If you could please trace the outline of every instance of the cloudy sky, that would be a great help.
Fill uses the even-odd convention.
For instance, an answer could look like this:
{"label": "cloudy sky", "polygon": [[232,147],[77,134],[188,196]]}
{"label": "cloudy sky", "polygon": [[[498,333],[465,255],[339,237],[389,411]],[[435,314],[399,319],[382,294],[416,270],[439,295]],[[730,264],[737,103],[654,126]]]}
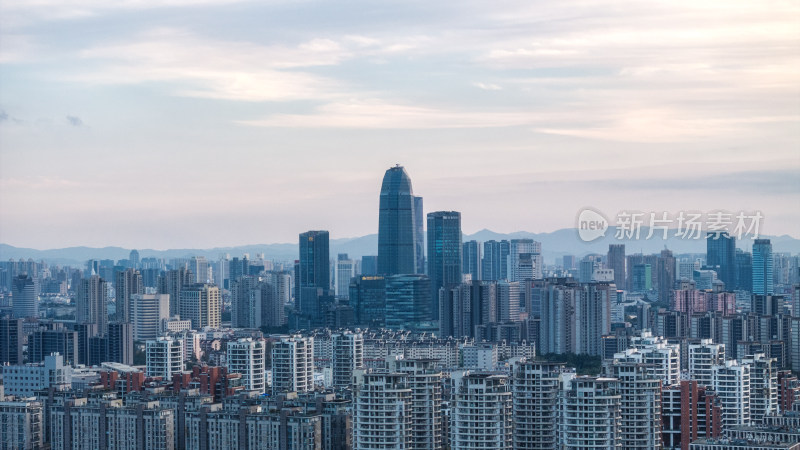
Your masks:
{"label": "cloudy sky", "polygon": [[419,1],[53,0],[1,0],[0,17],[0,243],[38,248],[115,245],[144,248],[205,247],[295,241],[300,231],[327,228],[337,238],[377,232],[378,193],[384,170],[397,162],[405,166],[427,210],[461,210],[465,233],[481,230],[543,232],[574,226],[577,211],[589,205],[612,216],[619,210],[663,211],[760,210],[765,216],[762,233],[800,235],[800,3],[755,1]]}

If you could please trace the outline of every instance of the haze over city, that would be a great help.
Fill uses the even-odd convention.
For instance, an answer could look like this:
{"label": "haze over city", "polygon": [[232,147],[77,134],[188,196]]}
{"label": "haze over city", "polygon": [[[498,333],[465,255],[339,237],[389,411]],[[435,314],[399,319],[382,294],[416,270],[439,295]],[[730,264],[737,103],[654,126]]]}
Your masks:
{"label": "haze over city", "polygon": [[299,230],[326,229],[336,238],[376,233],[378,194],[383,171],[397,163],[404,164],[427,211],[461,210],[465,234],[480,230],[545,232],[574,226],[577,212],[588,205],[613,216],[619,210],[666,211],[696,210],[763,211],[763,234],[796,236],[800,201],[799,6],[793,2],[447,2],[355,2],[349,3],[214,1],[119,2],[39,0],[1,3],[0,17],[0,243],[33,248],[116,245],[131,248],[191,248],[296,241]]}

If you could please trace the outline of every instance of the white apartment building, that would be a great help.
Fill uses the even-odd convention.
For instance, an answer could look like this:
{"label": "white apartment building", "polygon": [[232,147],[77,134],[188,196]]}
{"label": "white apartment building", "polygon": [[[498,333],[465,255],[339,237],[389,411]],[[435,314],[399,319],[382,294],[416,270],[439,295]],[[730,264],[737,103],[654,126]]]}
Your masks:
{"label": "white apartment building", "polygon": [[711,339],[704,339],[698,344],[690,344],[688,351],[689,373],[691,378],[697,380],[699,386],[712,386],[713,366],[724,364],[725,360],[725,344],[714,344]]}
{"label": "white apartment building", "polygon": [[565,383],[559,397],[559,411],[561,419],[559,423],[559,448],[568,449],[598,450],[617,449],[622,449],[622,436],[620,426],[622,420],[621,411],[621,396],[619,392],[619,383],[617,379],[601,377],[587,377],[581,376],[572,379]]}
{"label": "white apartment building", "polygon": [[750,366],[746,364],[740,364],[734,360],[729,360],[720,365],[712,366],[712,387],[720,401],[722,408],[722,425],[723,431],[728,428],[734,426],[751,424],[751,413],[750,409],[751,395],[751,377]]}
{"label": "white apartment building", "polygon": [[57,353],[45,356],[43,363],[8,366],[1,366],[5,395],[11,395],[22,398],[27,398],[35,395],[35,391],[48,388],[52,386],[69,386],[72,382],[72,367],[64,364],[63,356]]}
{"label": "white apartment building", "polygon": [[303,337],[298,335],[283,338],[278,342],[274,343],[272,349],[272,390],[273,394],[288,392],[306,393],[314,389],[314,337]]}
{"label": "white apartment building", "polygon": [[160,334],[162,321],[169,318],[169,294],[133,294],[131,297],[131,318],[133,326],[133,339],[139,341],[144,341],[154,339]]}
{"label": "white apartment building", "polygon": [[154,340],[150,340],[146,342],[146,375],[150,377],[161,377],[165,380],[170,380],[173,374],[183,371],[185,358],[183,340],[170,337],[159,337]]}
{"label": "white apartment building", "polygon": [[513,428],[511,383],[508,376],[465,371],[452,373],[453,386],[450,417],[450,442],[452,450],[478,449],[509,450],[513,449]]}

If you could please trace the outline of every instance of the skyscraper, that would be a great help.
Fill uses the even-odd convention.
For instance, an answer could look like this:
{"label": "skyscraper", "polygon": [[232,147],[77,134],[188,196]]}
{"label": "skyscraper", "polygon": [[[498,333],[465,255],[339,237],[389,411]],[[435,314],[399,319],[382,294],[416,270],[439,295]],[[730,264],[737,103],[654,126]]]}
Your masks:
{"label": "skyscraper", "polygon": [[229,373],[238,373],[242,374],[242,381],[246,390],[260,393],[264,393],[266,389],[265,367],[266,355],[265,351],[266,347],[264,340],[254,340],[250,338],[243,338],[227,343],[227,365]]}
{"label": "skyscraper", "polygon": [[414,196],[414,220],[415,242],[416,272],[414,272],[419,274],[426,273],[425,266],[425,251],[424,247],[425,243],[424,225],[425,217],[423,210],[423,198],[420,196]]}
{"label": "skyscraper", "polygon": [[16,318],[4,317],[0,319],[0,342],[4,343],[0,347],[0,366],[5,364],[16,365],[23,365],[23,351],[24,336],[23,331],[23,322],[21,318]]}
{"label": "skyscraper", "polygon": [[336,291],[335,293],[338,298],[346,300],[349,298],[349,288],[351,280],[355,275],[355,261],[348,258],[348,254],[340,254],[336,264]]}
{"label": "skyscraper", "polygon": [[[418,262],[416,247],[418,243],[417,232],[418,224],[415,218],[416,207],[410,178],[402,166],[398,165],[387,170],[383,179],[380,195],[379,226],[378,241],[378,273],[382,275],[405,274],[418,273]],[[421,210],[421,200],[419,204]]]}
{"label": "skyscraper", "polygon": [[670,301],[676,278],[676,261],[671,251],[666,249],[661,251],[661,253],[657,261],[657,271],[658,297],[659,301],[667,303]]}
{"label": "skyscraper", "polygon": [[386,277],[385,314],[385,327],[392,329],[419,329],[423,322],[430,320],[431,316],[431,297],[430,280],[428,276],[417,274],[400,274]]}
{"label": "skyscraper", "polygon": [[481,280],[481,247],[480,243],[474,240],[464,242],[462,256],[462,274],[469,274],[473,280]]}
{"label": "skyscraper", "polygon": [[625,244],[610,244],[607,257],[607,267],[614,270],[614,282],[618,289],[623,289],[625,286],[627,277],[626,274],[626,269]]}
{"label": "skyscraper", "polygon": [[199,330],[204,327],[219,328],[221,317],[221,309],[220,290],[216,285],[210,284],[193,284],[184,287],[181,291],[180,296],[180,315],[183,320],[191,320],[193,330]]}
{"label": "skyscraper", "polygon": [[36,291],[36,287],[34,279],[30,276],[25,274],[21,274],[14,278],[12,286],[13,315],[17,318],[38,317],[38,301]]}
{"label": "skyscraper", "polygon": [[129,256],[129,267],[135,269],[139,269],[140,267],[140,256],[139,252],[135,249],[134,249],[130,251]]}
{"label": "skyscraper", "polygon": [[170,270],[158,278],[158,294],[169,294],[169,308],[170,316],[178,315],[179,311],[180,293],[184,286],[193,283],[194,279],[192,272],[184,268],[174,270]]}
{"label": "skyscraper", "polygon": [[431,286],[431,305],[430,310],[434,321],[439,319],[439,289],[443,287],[447,289],[461,283],[462,277],[461,267],[462,263],[461,214],[455,211],[440,211],[427,214],[428,252],[428,270]]}
{"label": "skyscraper", "polygon": [[297,307],[298,312],[307,319],[319,319],[323,314],[321,303],[323,297],[328,296],[330,287],[329,232],[322,230],[312,230],[299,235],[300,247],[300,255],[297,280],[299,300]]}
{"label": "skyscraper", "polygon": [[484,373],[472,373],[468,372],[456,372],[452,374],[452,393],[450,423],[450,443],[452,449],[482,448],[486,449],[509,450],[513,449],[513,439],[512,394],[508,377],[504,375]]}
{"label": "skyscraper", "polygon": [[736,252],[735,237],[730,236],[727,232],[708,232],[706,240],[707,246],[706,265],[717,272],[718,279],[724,282],[727,289],[732,291],[736,286]]}
{"label": "skyscraper", "polygon": [[509,247],[509,251],[507,263],[507,273],[509,281],[522,281],[528,279],[541,279],[543,262],[541,252],[541,243],[530,239],[511,239]]}
{"label": "skyscraper", "polygon": [[488,281],[508,279],[507,266],[507,261],[510,249],[510,243],[506,240],[500,241],[490,240],[483,243],[482,275],[483,279]]}
{"label": "skyscraper", "polygon": [[774,293],[773,267],[772,246],[769,239],[756,239],[753,244],[752,257],[752,294],[766,295]]}
{"label": "skyscraper", "polygon": [[100,333],[104,333],[107,327],[108,318],[106,301],[108,295],[106,281],[97,275],[92,275],[91,277],[82,279],[78,288],[75,299],[76,311],[76,319],[77,323],[95,323]]}
{"label": "skyscraper", "polygon": [[139,271],[131,268],[115,273],[115,282],[114,286],[115,290],[116,306],[116,320],[126,322],[132,322],[132,295],[144,293],[142,277]]}

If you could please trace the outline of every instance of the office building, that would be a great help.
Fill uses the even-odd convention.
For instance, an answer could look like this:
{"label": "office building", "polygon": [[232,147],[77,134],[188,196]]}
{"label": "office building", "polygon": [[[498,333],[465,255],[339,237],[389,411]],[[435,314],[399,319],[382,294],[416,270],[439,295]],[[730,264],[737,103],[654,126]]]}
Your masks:
{"label": "office building", "polygon": [[466,371],[452,373],[452,390],[450,416],[450,448],[454,450],[475,449],[479,448],[486,449],[511,450],[513,446],[512,390],[509,378],[504,375],[484,373],[475,373]]}
{"label": "office building", "polygon": [[751,253],[737,249],[735,258],[736,266],[736,276],[735,289],[741,291],[752,292],[753,288],[752,280],[753,274],[753,261]]}
{"label": "office building", "polygon": [[483,256],[481,266],[481,274],[484,281],[508,279],[507,262],[510,250],[510,243],[506,240],[497,241],[493,240],[483,242]]}
{"label": "office building", "polygon": [[283,337],[279,342],[273,343],[271,356],[272,364],[272,391],[273,395],[286,392],[292,392],[303,393],[312,391],[314,387],[314,338],[298,336]]}
{"label": "office building", "polygon": [[216,285],[208,284],[191,284],[183,287],[180,292],[180,304],[179,309],[181,318],[187,320],[191,321],[193,329],[200,330],[205,327],[216,328],[220,327],[221,313],[221,302],[219,289]]}
{"label": "office building", "polygon": [[324,303],[329,294],[331,285],[330,283],[331,275],[329,255],[329,232],[320,230],[318,231],[310,231],[300,234],[300,256],[296,281],[299,298],[296,305],[296,310],[305,320],[317,323],[323,315],[325,309]]}
{"label": "office building", "polygon": [[23,346],[25,337],[23,331],[23,320],[20,318],[2,317],[0,320],[0,342],[3,342],[0,346],[0,366],[7,364],[14,365],[19,365],[24,363]]}
{"label": "office building", "polygon": [[377,256],[366,256],[362,256],[361,263],[360,267],[361,275],[367,276],[371,276],[378,275],[377,262]]}
{"label": "office building", "polygon": [[39,390],[55,387],[62,389],[71,385],[72,381],[72,369],[70,365],[65,365],[62,355],[55,353],[45,357],[43,363],[1,366],[4,394],[24,398],[32,397]]}
{"label": "office building", "polygon": [[344,300],[349,300],[349,291],[351,280],[355,275],[356,269],[354,260],[348,258],[345,253],[343,259],[338,259],[336,263],[336,287],[335,294],[337,298]]}
{"label": "office building", "polygon": [[541,243],[530,239],[512,239],[509,244],[509,251],[507,263],[507,275],[509,281],[522,281],[532,279],[542,279],[543,260],[541,253]]}
{"label": "office building", "polygon": [[417,206],[410,178],[402,166],[398,165],[387,170],[384,176],[380,193],[379,227],[378,238],[378,275],[410,274],[418,273],[419,265],[419,259],[417,255],[419,220],[415,216],[417,212],[421,212],[421,199]]}
{"label": "office building", "polygon": [[386,277],[386,303],[385,326],[390,329],[399,329],[420,330],[426,322],[430,321],[431,315],[430,287],[431,281],[427,276],[418,274],[400,274]]}
{"label": "office building", "polygon": [[195,275],[194,283],[198,283],[203,284],[210,283],[212,278],[209,269],[209,262],[205,257],[201,256],[193,256],[189,261],[189,269]]}
{"label": "office building", "polygon": [[260,394],[266,392],[266,346],[264,340],[254,340],[250,338],[242,338],[227,343],[226,354],[227,369],[229,373],[237,373],[242,375],[242,383],[246,390],[256,392]]}
{"label": "office building", "polygon": [[462,254],[461,217],[460,213],[455,211],[439,211],[427,214],[428,249],[427,253],[428,275],[430,279],[430,290],[429,297],[431,301],[430,311],[432,320],[439,320],[439,301],[438,297],[439,289],[443,287],[448,288],[461,283],[462,277]]}
{"label": "office building", "polygon": [[472,240],[463,243],[462,252],[462,274],[469,275],[471,280],[482,280],[481,269],[482,262],[481,251],[481,245],[478,241]]}
{"label": "office building", "polygon": [[756,239],[753,244],[752,257],[752,293],[762,295],[774,294],[773,262],[772,247],[771,243],[769,239]]}
{"label": "office building", "polygon": [[349,297],[349,305],[353,308],[355,324],[361,326],[369,328],[380,328],[385,325],[386,305],[386,281],[383,276],[371,275],[362,275],[353,278],[349,287],[350,292]]}
{"label": "office building", "polygon": [[726,287],[730,290],[734,289],[736,285],[736,238],[729,235],[729,233],[723,231],[721,232],[708,232],[706,238],[707,249],[706,260],[706,266],[716,272],[719,279],[724,282]]}
{"label": "office building", "polygon": [[13,279],[12,288],[12,313],[14,317],[19,318],[38,317],[38,297],[36,283],[34,278],[26,274],[21,274]]}
{"label": "office building", "polygon": [[[78,333],[61,327],[53,329],[40,329],[29,334],[28,339],[28,362],[33,363],[38,363],[44,361],[49,354],[58,353],[62,356],[65,364],[73,365],[78,363],[80,356]],[[88,358],[88,346],[86,352]]]}
{"label": "office building", "polygon": [[169,319],[169,306],[170,302],[168,294],[133,294],[131,297],[131,318],[133,326],[133,339],[137,341],[142,341],[155,339],[160,333],[160,329],[162,320]]}

